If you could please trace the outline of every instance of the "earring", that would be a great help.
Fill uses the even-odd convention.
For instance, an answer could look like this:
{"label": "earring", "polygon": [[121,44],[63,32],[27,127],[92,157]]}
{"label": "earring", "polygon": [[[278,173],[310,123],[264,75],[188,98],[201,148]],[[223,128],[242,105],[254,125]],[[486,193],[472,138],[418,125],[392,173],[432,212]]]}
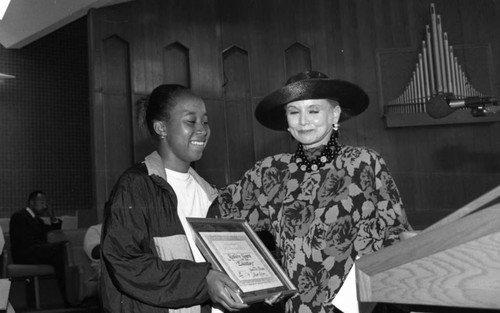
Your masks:
{"label": "earring", "polygon": [[333,125],[333,136],[336,140],[339,136],[339,125],[340,124],[336,123],[334,124]]}
{"label": "earring", "polygon": [[160,138],[162,141],[166,140],[166,136],[165,135],[161,135]]}

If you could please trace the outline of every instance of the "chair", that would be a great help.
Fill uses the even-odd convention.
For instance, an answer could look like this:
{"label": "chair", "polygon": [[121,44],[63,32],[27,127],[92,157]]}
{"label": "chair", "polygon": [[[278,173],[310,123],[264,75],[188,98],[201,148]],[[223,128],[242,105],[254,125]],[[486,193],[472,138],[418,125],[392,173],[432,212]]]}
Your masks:
{"label": "chair", "polygon": [[[64,246],[66,286],[66,298],[69,304],[75,306],[79,305],[85,300],[92,297],[97,296],[98,283],[96,279],[92,279],[93,272],[88,258],[83,249],[83,238],[87,229],[73,229],[69,230],[53,230],[47,234],[47,242],[67,241]],[[41,309],[40,292],[40,279],[56,278],[55,270],[53,266],[40,264],[14,264],[10,252],[10,237],[7,232],[5,235],[5,244],[2,256],[2,277],[8,278],[12,281],[25,281],[32,287],[33,291],[34,305],[37,310]]]}
{"label": "chair", "polygon": [[12,281],[24,281],[33,287],[33,295],[36,309],[40,309],[40,293],[39,280],[42,278],[55,278],[56,275],[54,267],[50,265],[38,264],[14,264],[10,252],[10,236],[5,233],[5,244],[2,256],[2,277],[8,278]]}

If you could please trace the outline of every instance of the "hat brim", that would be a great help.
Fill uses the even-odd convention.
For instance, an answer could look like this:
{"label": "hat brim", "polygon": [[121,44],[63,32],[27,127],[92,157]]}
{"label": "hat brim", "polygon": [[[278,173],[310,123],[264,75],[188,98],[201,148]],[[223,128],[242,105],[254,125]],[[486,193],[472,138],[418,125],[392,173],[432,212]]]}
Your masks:
{"label": "hat brim", "polygon": [[349,82],[340,80],[320,79],[312,79],[308,80],[302,80],[286,85],[267,96],[257,105],[255,112],[256,119],[264,126],[271,129],[281,131],[287,131],[288,125],[285,110],[285,105],[294,101],[312,99],[331,99],[337,101],[341,108],[342,113],[339,121],[342,122],[361,113],[368,107],[369,101],[368,95],[358,86]]}

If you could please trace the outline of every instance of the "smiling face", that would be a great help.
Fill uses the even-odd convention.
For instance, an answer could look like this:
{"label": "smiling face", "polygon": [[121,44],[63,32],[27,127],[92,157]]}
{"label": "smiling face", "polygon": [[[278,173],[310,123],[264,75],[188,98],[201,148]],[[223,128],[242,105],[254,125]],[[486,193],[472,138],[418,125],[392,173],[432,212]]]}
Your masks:
{"label": "smiling face", "polygon": [[311,148],[328,143],[334,124],[338,122],[341,110],[337,101],[326,99],[309,99],[307,100],[301,100],[288,103],[285,108],[290,134],[298,141],[303,144],[305,148]]}
{"label": "smiling face", "polygon": [[156,133],[166,138],[160,141],[160,148],[165,167],[172,170],[180,172],[187,172],[191,163],[200,159],[208,141],[210,134],[210,130],[204,101],[200,98],[190,93],[182,93],[177,95],[174,101],[174,105],[169,114],[170,117],[168,121],[156,121],[154,124]]}

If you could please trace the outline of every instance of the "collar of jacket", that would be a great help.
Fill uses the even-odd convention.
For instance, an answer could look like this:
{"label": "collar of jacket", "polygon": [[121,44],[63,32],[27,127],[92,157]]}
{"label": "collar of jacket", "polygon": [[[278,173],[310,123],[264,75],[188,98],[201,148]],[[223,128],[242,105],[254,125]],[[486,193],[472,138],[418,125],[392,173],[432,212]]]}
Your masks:
{"label": "collar of jacket", "polygon": [[[144,162],[148,171],[148,175],[152,177],[157,176],[161,178],[164,182],[168,182],[167,181],[166,173],[161,157],[157,151],[155,151],[146,157]],[[194,179],[202,188],[206,193],[210,201],[213,202],[217,196],[217,190],[214,188],[197,173],[194,169],[190,167],[188,171]]]}

